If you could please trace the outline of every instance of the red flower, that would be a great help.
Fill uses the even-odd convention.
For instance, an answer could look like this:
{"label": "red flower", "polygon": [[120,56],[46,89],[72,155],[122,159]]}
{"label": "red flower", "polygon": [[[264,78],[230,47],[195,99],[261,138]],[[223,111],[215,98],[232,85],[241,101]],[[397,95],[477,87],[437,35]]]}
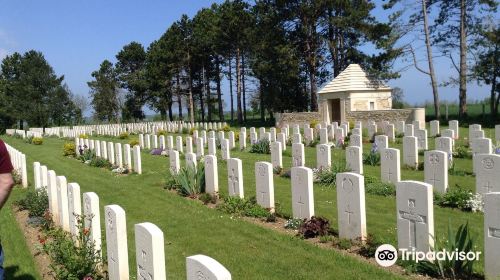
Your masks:
{"label": "red flower", "polygon": [[[88,228],[84,228],[83,233],[84,235],[88,235],[89,233],[89,229]],[[86,280],[85,278],[84,280]]]}

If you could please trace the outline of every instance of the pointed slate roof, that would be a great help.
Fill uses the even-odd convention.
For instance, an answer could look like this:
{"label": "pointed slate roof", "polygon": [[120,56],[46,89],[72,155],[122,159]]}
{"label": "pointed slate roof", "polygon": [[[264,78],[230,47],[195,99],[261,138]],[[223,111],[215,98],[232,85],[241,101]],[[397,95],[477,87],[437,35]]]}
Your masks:
{"label": "pointed slate roof", "polygon": [[391,88],[381,83],[374,83],[369,80],[365,71],[357,64],[350,64],[347,68],[331,81],[324,85],[322,89],[319,90],[318,94],[340,92],[365,91],[369,91],[390,90]]}

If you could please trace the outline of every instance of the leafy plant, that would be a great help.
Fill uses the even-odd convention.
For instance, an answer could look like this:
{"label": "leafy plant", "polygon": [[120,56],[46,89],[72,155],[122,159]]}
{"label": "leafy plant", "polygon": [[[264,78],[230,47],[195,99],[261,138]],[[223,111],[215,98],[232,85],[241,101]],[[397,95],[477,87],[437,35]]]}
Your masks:
{"label": "leafy plant", "polygon": [[471,211],[468,201],[472,198],[472,193],[458,185],[454,188],[449,188],[447,192],[443,194],[435,193],[434,198],[435,204],[440,205],[438,206],[444,207],[457,208],[466,211]]}
{"label": "leafy plant", "polygon": [[97,157],[93,157],[95,158],[92,158],[89,164],[91,166],[100,168],[104,168],[111,169],[112,167],[111,163],[105,159],[103,158]]}
{"label": "leafy plant", "polygon": [[373,166],[377,166],[380,165],[380,153],[371,151],[367,154],[363,154],[363,163],[366,164]]}
{"label": "leafy plant", "polygon": [[223,126],[222,130],[225,132],[229,132],[230,130],[229,124],[228,126],[227,124]]}
{"label": "leafy plant", "polygon": [[366,193],[371,193],[369,194],[384,196],[395,196],[396,194],[396,189],[394,185],[390,183],[385,183],[383,182],[379,179],[375,177],[371,176],[365,176],[365,189]]}
{"label": "leafy plant", "polygon": [[119,134],[118,138],[121,139],[128,139],[129,137],[129,133],[127,132],[123,132]]}
{"label": "leafy plant", "polygon": [[13,169],[11,173],[13,180],[15,184],[15,185],[19,185],[22,184],[22,175],[19,169]]}
{"label": "leafy plant", "polygon": [[69,156],[76,157],[76,153],[75,151],[76,147],[74,143],[68,142],[64,144],[63,149],[63,155],[65,156]]}
{"label": "leafy plant", "polygon": [[331,187],[336,185],[336,177],[338,173],[347,172],[349,171],[344,161],[344,163],[337,163],[333,165],[330,169],[326,169],[320,170],[315,174],[315,181],[318,182],[323,185]]}
{"label": "leafy plant", "polygon": [[44,252],[51,258],[52,262],[50,266],[53,272],[55,279],[66,280],[74,280],[89,279],[96,280],[105,279],[105,275],[101,271],[102,260],[100,251],[95,249],[95,244],[90,237],[90,228],[85,228],[83,221],[83,217],[78,217],[78,229],[77,242],[75,242],[72,236],[68,233],[59,228],[50,230],[47,237],[43,238],[38,238],[41,244]]}
{"label": "leafy plant", "polygon": [[133,147],[140,144],[138,140],[133,140],[129,141],[130,148],[131,147]]}
{"label": "leafy plant", "polygon": [[36,189],[30,188],[26,193],[26,195],[15,203],[19,208],[21,210],[27,210],[29,213],[29,217],[43,217],[45,213],[48,209],[49,204],[48,199],[46,188],[42,188]]}
{"label": "leafy plant", "polygon": [[270,144],[269,140],[265,139],[264,139],[257,141],[255,144],[251,145],[250,152],[251,153],[265,154],[269,154],[271,153],[270,148]]}
{"label": "leafy plant", "polygon": [[197,196],[205,191],[205,169],[204,164],[201,162],[197,164],[196,168],[191,166],[181,168],[178,174],[174,176],[175,180],[177,183],[177,191],[183,196],[193,197],[193,198]]}
{"label": "leafy plant", "polygon": [[39,137],[34,137],[32,140],[32,144],[37,145],[42,145],[43,143],[43,138]]}
{"label": "leafy plant", "polygon": [[304,222],[299,228],[299,235],[300,235],[304,238],[313,238],[319,236],[323,236],[328,234],[330,229],[330,223],[328,219],[322,217],[318,217],[314,216]]}
{"label": "leafy plant", "polygon": [[340,238],[335,241],[335,245],[341,249],[344,250],[350,249],[353,245],[353,242],[349,239],[344,238]]}
{"label": "leafy plant", "polygon": [[91,161],[95,158],[96,158],[95,152],[89,149],[85,149],[87,150],[84,150],[82,155],[79,157],[80,161],[82,161],[84,163]]}
{"label": "leafy plant", "polygon": [[79,134],[78,138],[83,139],[88,139],[89,138],[88,135],[84,134]]}
{"label": "leafy plant", "polygon": [[241,198],[232,196],[228,196],[223,199],[223,202],[217,205],[217,209],[218,209],[226,213],[231,214],[238,216],[244,216],[260,218],[267,218],[269,214],[269,211],[265,209],[256,203],[255,197],[248,199]]}
{"label": "leafy plant", "polygon": [[464,146],[458,146],[455,148],[455,152],[453,152],[453,157],[456,158],[470,158],[471,156],[471,154],[468,148]]}
{"label": "leafy plant", "polygon": [[217,197],[218,196],[207,193],[203,193],[199,196],[199,200],[203,202],[205,205],[210,203],[215,204],[217,203]]}
{"label": "leafy plant", "polygon": [[164,130],[158,130],[157,133],[158,136],[162,135],[165,136],[167,135],[167,132]]}
{"label": "leafy plant", "polygon": [[[473,265],[476,260],[470,260],[465,257],[463,261],[459,258],[453,258],[449,259],[447,258],[444,260],[424,261],[417,263],[417,271],[433,276],[438,276],[443,278],[462,279],[470,279],[473,272]],[[465,225],[461,224],[454,234],[452,230],[449,222],[448,227],[448,234],[446,238],[436,240],[433,250],[435,252],[443,251],[450,252],[471,252],[475,248],[472,236],[467,222]]]}
{"label": "leafy plant", "polygon": [[292,229],[296,230],[299,229],[304,222],[304,220],[295,218],[291,218],[293,219],[289,219],[285,222],[284,227],[287,229]]}

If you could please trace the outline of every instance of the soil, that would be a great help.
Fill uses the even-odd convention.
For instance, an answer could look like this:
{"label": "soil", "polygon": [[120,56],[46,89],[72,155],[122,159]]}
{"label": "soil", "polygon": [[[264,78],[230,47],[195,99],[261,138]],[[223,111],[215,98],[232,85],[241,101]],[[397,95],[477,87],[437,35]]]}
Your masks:
{"label": "soil", "polygon": [[51,270],[50,268],[51,262],[49,256],[39,250],[41,245],[39,240],[40,232],[39,228],[32,225],[28,224],[28,210],[20,211],[18,208],[14,207],[14,211],[17,222],[21,229],[24,235],[26,242],[31,253],[34,257],[34,261],[38,271],[41,276],[43,280],[54,280],[54,278],[51,274]]}

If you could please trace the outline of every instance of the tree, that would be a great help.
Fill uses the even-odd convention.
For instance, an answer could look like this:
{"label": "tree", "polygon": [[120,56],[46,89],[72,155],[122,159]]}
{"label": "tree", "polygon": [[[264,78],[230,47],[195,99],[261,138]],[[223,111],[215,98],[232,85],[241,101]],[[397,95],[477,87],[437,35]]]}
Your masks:
{"label": "tree", "polygon": [[424,33],[428,70],[421,68],[418,64],[413,44],[416,42],[411,41],[402,48],[406,50],[406,53],[411,55],[413,59],[413,66],[422,73],[429,76],[433,94],[435,118],[439,120],[440,118],[440,105],[436,74],[435,74],[432,48],[431,44],[429,24],[429,9],[433,2],[429,0],[419,0],[420,4],[398,0],[391,0],[388,4],[384,5],[384,9],[392,8],[397,3],[401,3],[403,7],[402,9],[395,12],[391,17],[391,21],[394,29],[399,31],[398,37],[408,37],[409,34],[418,33]]}
{"label": "tree", "polygon": [[93,107],[96,119],[100,121],[118,122],[119,110],[118,98],[119,84],[114,66],[110,61],[104,60],[101,64],[99,70],[92,72],[93,80],[87,83],[90,89],[90,94],[92,99],[91,104]]}
{"label": "tree", "polygon": [[500,100],[500,81],[497,80],[500,78],[500,29],[498,24],[488,26],[483,25],[479,26],[481,35],[472,47],[477,50],[476,56],[477,58],[472,68],[472,74],[479,84],[485,84],[490,86],[490,109],[493,124],[497,119]]}
{"label": "tree", "polygon": [[3,59],[1,68],[0,81],[0,91],[2,98],[2,102],[0,106],[0,113],[7,116],[5,123],[8,123],[14,120],[19,122],[19,126],[22,130],[25,120],[30,126],[39,127],[45,127],[51,124],[61,125],[72,122],[75,118],[76,108],[69,97],[70,93],[68,87],[61,84],[65,76],[58,77],[41,52],[31,50],[22,55],[17,52]]}
{"label": "tree", "polygon": [[132,42],[124,47],[116,56],[117,61],[115,69],[117,77],[120,82],[120,86],[128,91],[126,98],[125,105],[123,109],[123,115],[124,119],[143,120],[145,116],[142,108],[147,100],[146,91],[148,86],[145,76],[145,70],[144,66],[146,59],[146,53],[142,45],[136,42]]}
{"label": "tree", "polygon": [[[441,51],[445,56],[449,57],[454,67],[458,73],[458,79],[452,78],[451,83],[459,83],[459,118],[463,119],[467,117],[467,83],[468,73],[467,64],[468,46],[473,42],[474,35],[478,35],[473,28],[486,14],[495,11],[498,4],[495,0],[439,0],[440,10],[434,25],[431,29],[434,43],[440,47]],[[459,49],[459,65],[456,64],[453,51]]]}

